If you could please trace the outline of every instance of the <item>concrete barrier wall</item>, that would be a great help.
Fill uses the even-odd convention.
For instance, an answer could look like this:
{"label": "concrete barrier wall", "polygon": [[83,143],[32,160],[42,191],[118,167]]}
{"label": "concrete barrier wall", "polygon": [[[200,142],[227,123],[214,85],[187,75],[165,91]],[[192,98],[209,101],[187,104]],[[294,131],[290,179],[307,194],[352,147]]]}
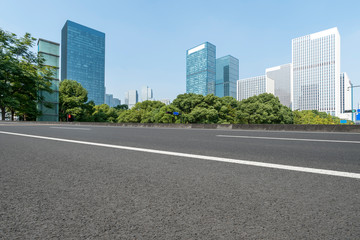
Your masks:
{"label": "concrete barrier wall", "polygon": [[155,128],[175,128],[198,129],[224,129],[241,130],[245,130],[284,131],[300,131],[323,132],[349,132],[360,133],[360,125],[304,125],[282,124],[173,124],[151,123],[121,123],[87,122],[22,122],[20,123],[39,124],[53,124],[76,125],[84,125],[107,126],[132,127],[141,127],[146,128],[150,127]]}

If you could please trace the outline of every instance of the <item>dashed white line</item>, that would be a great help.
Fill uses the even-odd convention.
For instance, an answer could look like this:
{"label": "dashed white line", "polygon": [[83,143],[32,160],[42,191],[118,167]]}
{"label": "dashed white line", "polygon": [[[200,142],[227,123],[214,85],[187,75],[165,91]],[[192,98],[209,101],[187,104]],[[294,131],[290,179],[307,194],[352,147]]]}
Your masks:
{"label": "dashed white line", "polygon": [[339,171],[321,169],[302,167],[287,165],[269,163],[252,161],[217,157],[184,153],[175,152],[142,148],[124,146],[91,142],[82,141],[49,137],[34,135],[25,134],[10,132],[0,131],[0,134],[4,134],[18,136],[33,138],[48,140],[63,142],[103,147],[119,149],[158,154],[198,159],[230,163],[268,168],[287,170],[293,171],[310,173],[327,175],[334,176],[344,177],[356,179],[360,179],[360,173],[345,172]]}
{"label": "dashed white line", "polygon": [[51,127],[49,128],[62,129],[77,130],[92,130],[89,128],[82,128],[68,127]]}
{"label": "dashed white line", "polygon": [[341,143],[347,143],[360,144],[360,141],[355,141],[339,140],[335,140],[317,139],[309,139],[291,138],[285,138],[267,137],[248,136],[229,135],[216,135],[217,137],[230,138],[239,138],[252,139],[256,139],[275,140],[294,141],[298,141],[317,142],[322,142]]}

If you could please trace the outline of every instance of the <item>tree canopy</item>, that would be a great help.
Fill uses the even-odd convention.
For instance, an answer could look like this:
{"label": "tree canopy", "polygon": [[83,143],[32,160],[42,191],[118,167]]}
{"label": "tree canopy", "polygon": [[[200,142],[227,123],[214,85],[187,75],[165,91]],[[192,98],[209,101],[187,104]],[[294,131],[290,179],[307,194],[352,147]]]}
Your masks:
{"label": "tree canopy", "polygon": [[18,37],[14,34],[0,29],[0,108],[2,112],[2,119],[5,120],[5,112],[10,111],[13,119],[15,114],[19,115],[25,120],[34,120],[42,113],[37,110],[37,104],[44,102],[44,98],[38,94],[41,91],[52,93],[51,84],[52,74],[53,76],[52,68],[44,65],[44,59],[39,55],[32,52],[31,49],[35,44],[36,39],[31,36],[31,34],[27,33],[22,37]]}

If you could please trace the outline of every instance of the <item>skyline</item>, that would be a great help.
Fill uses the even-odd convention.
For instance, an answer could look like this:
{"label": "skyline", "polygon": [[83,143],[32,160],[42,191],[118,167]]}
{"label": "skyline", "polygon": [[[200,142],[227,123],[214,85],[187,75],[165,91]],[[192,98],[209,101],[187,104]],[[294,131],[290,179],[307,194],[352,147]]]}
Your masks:
{"label": "skyline", "polygon": [[[125,92],[131,89],[139,89],[144,85],[151,86],[157,99],[173,99],[179,94],[186,92],[186,50],[207,41],[217,46],[217,59],[226,55],[231,55],[239,59],[240,71],[239,79],[262,75],[265,69],[291,62],[291,40],[295,38],[338,26],[341,38],[341,72],[347,72],[353,85],[360,85],[360,69],[358,68],[360,55],[360,19],[357,15],[356,9],[360,4],[355,1],[344,1],[340,4],[336,2],[319,1],[310,5],[310,1],[304,1],[300,7],[294,2],[277,2],[282,4],[269,3],[265,1],[229,1],[220,5],[210,1],[171,3],[164,1],[120,3],[114,2],[108,4],[64,1],[60,3],[50,3],[39,0],[37,5],[24,1],[18,1],[18,4],[7,2],[2,3],[3,9],[8,9],[0,17],[0,27],[19,36],[29,31],[34,37],[61,43],[61,29],[67,19],[106,33],[105,83],[108,94],[112,94],[123,101]],[[360,101],[360,88],[354,88],[354,106]],[[40,4],[43,8],[42,15],[35,15]],[[68,7],[70,2],[72,7]]]}

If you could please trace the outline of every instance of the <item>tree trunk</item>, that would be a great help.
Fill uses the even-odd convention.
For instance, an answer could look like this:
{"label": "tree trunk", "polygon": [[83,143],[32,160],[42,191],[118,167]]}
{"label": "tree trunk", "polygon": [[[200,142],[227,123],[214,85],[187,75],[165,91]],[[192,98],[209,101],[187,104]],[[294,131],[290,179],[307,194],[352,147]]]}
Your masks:
{"label": "tree trunk", "polygon": [[23,115],[24,121],[26,121],[26,114]]}
{"label": "tree trunk", "polygon": [[15,113],[12,109],[11,114],[11,121],[14,121],[14,115]]}

